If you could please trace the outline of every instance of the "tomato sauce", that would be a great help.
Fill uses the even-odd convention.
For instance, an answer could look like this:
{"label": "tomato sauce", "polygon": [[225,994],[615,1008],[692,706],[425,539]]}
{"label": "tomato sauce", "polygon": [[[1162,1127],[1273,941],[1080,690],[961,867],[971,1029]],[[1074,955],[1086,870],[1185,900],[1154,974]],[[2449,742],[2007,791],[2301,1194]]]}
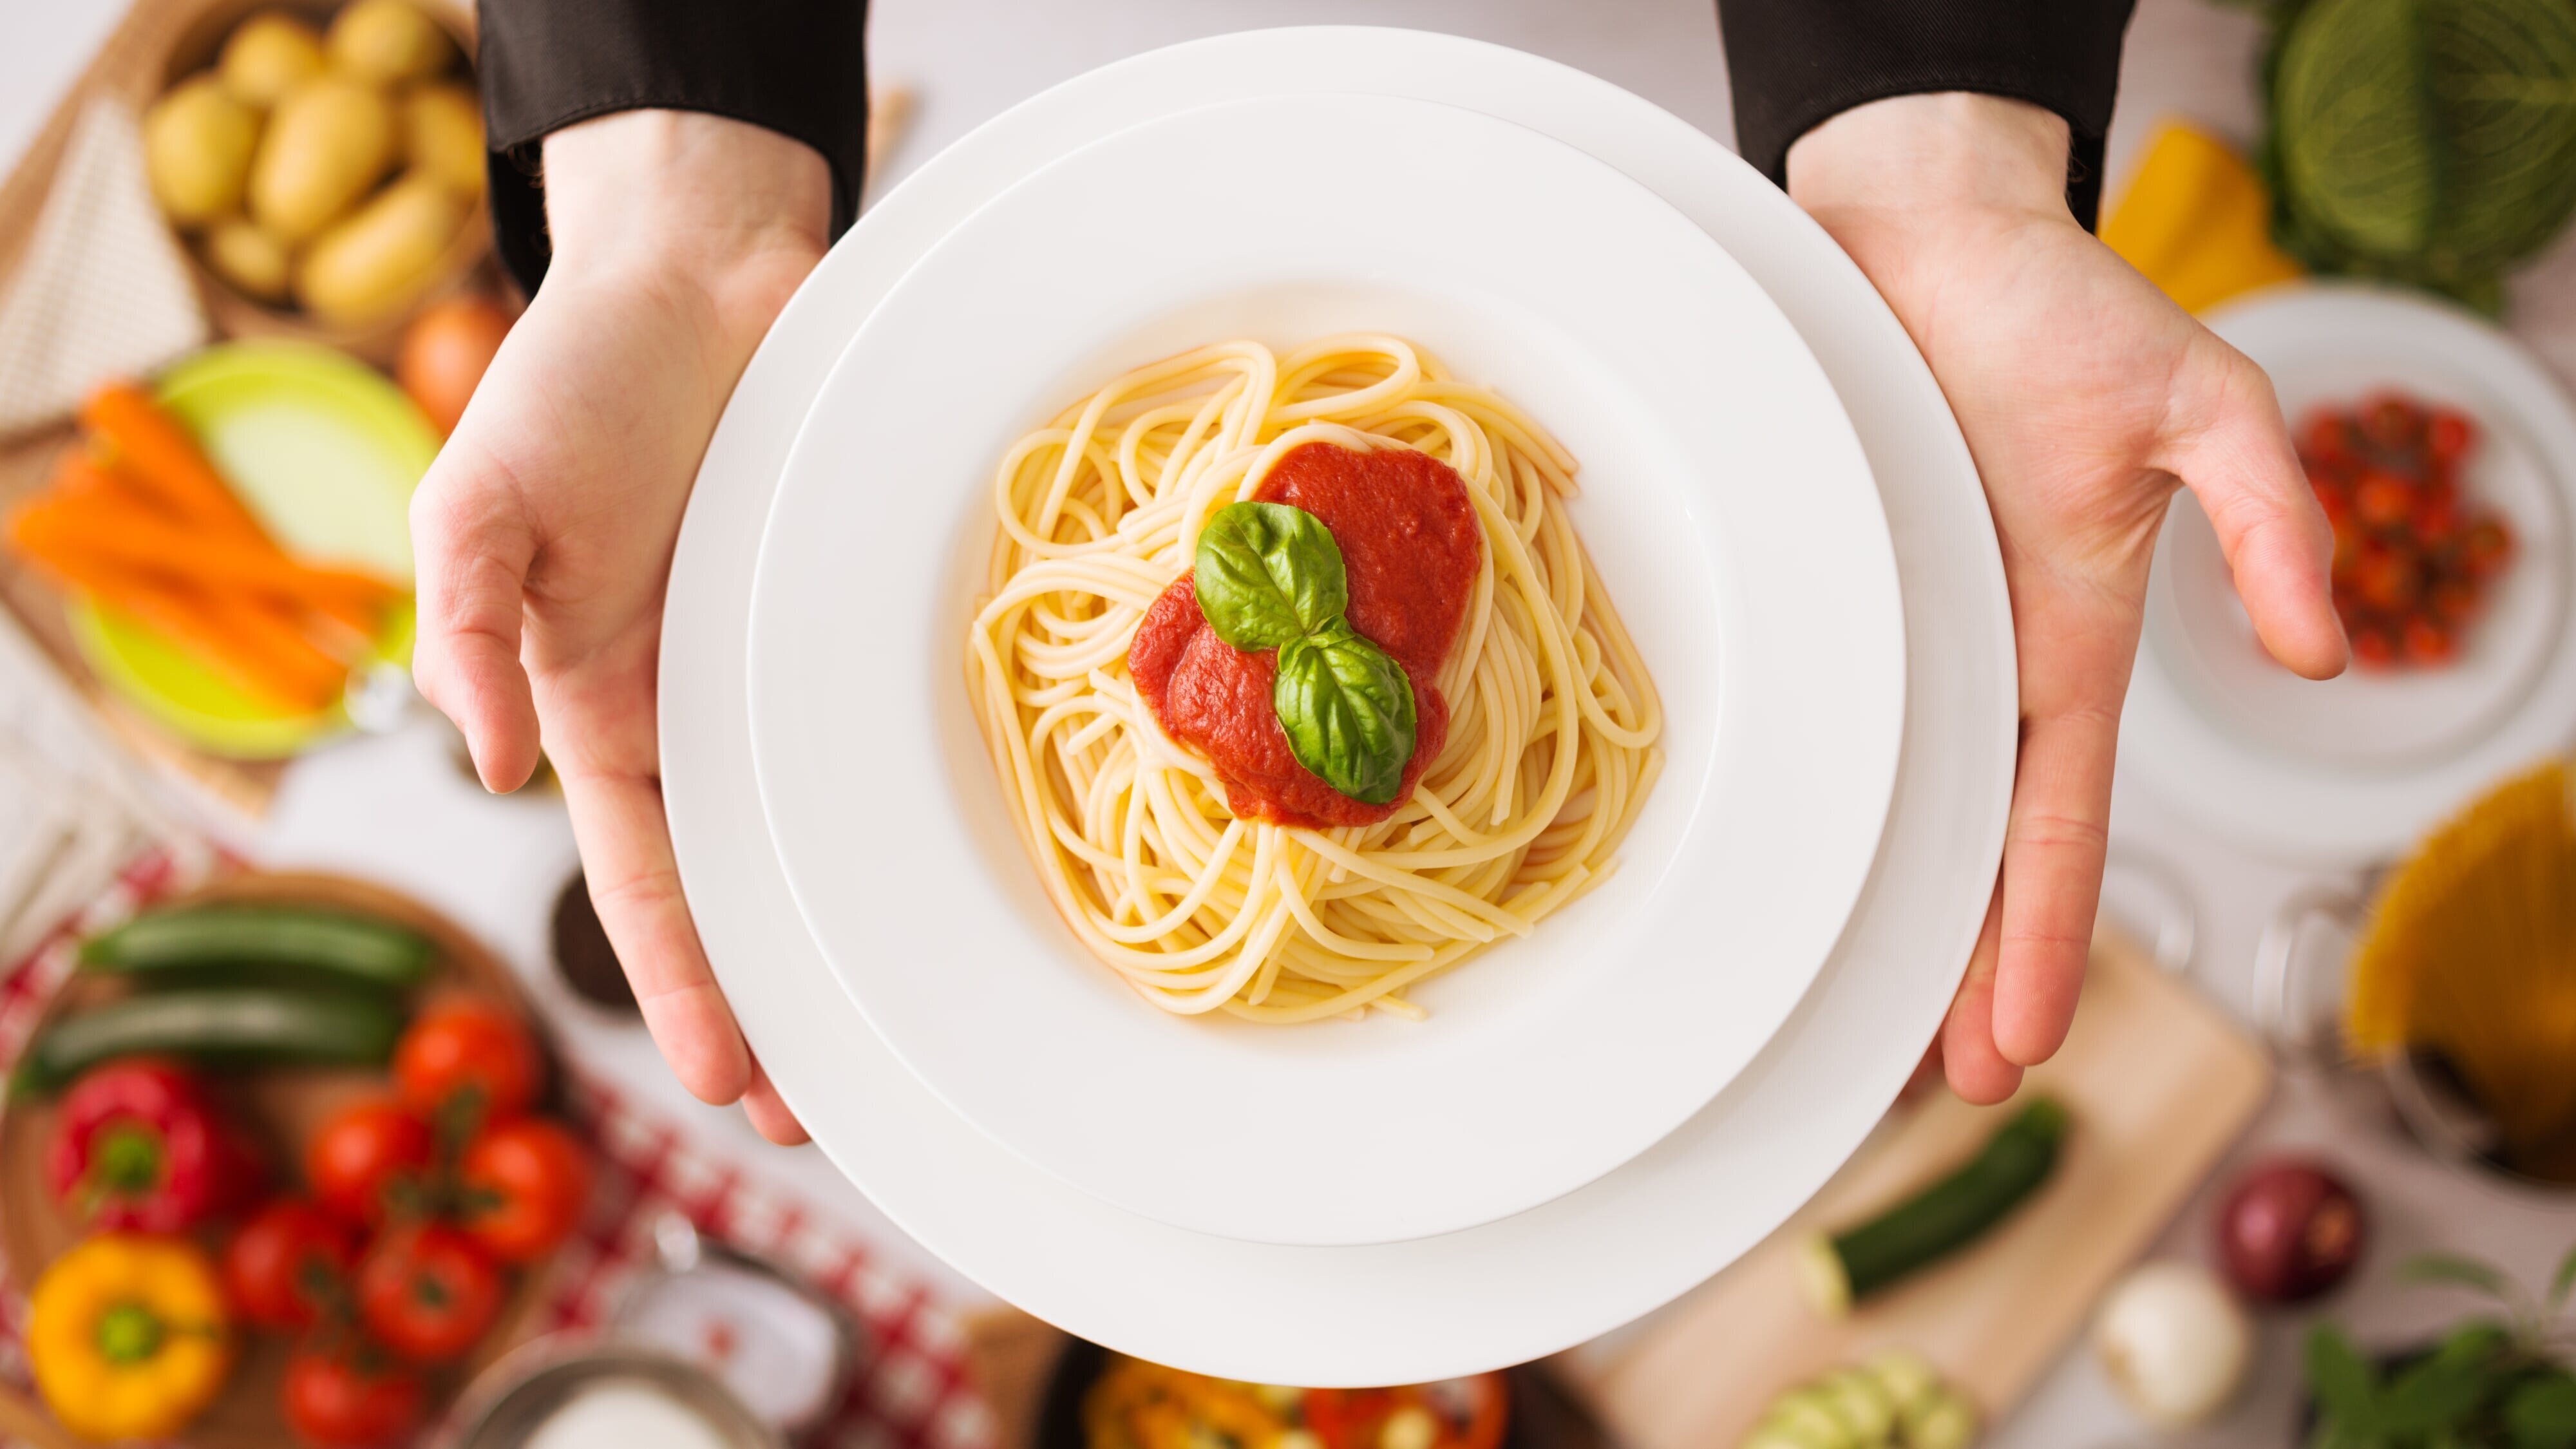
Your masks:
{"label": "tomato sauce", "polygon": [[1314,828],[1373,824],[1392,815],[1445,742],[1448,708],[1433,681],[1457,638],[1481,562],[1481,539],[1465,483],[1447,464],[1411,448],[1389,447],[1365,452],[1317,441],[1284,453],[1255,491],[1255,499],[1292,505],[1315,515],[1331,531],[1344,560],[1350,594],[1346,615],[1351,628],[1400,664],[1413,687],[1417,741],[1395,800],[1374,806],[1342,794],[1298,763],[1271,704],[1276,651],[1244,652],[1224,643],[1206,623],[1186,571],[1150,607],[1131,644],[1128,666],[1140,693],[1168,735],[1207,758],[1225,783],[1229,807],[1239,817]]}

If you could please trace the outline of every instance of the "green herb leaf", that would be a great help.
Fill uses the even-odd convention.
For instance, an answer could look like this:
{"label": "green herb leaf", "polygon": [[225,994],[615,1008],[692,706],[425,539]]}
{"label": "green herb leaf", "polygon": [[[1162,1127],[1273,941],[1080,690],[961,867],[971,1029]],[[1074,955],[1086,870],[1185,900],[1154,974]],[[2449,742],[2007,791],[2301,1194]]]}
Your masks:
{"label": "green herb leaf", "polygon": [[1208,520],[1198,539],[1194,559],[1194,586],[1201,612],[1220,639],[1238,650],[1254,651],[1277,648],[1320,631],[1340,616],[1347,605],[1347,579],[1342,555],[1328,528],[1315,515],[1288,505],[1239,501],[1220,510]]}
{"label": "green herb leaf", "polygon": [[2427,1357],[2398,1373],[2381,1396],[2378,1405],[2382,1431],[2394,1436],[2426,1435],[2457,1426],[2503,1388],[2516,1370],[2507,1355],[2510,1339],[2487,1324],[2456,1331]]}
{"label": "green herb leaf", "polygon": [[2343,1442],[2379,1434],[2378,1396],[2372,1369],[2338,1327],[2321,1323],[2312,1329],[2305,1344],[2305,1365],[2309,1387],[2317,1399],[2327,1442]]}
{"label": "green herb leaf", "polygon": [[2504,1418],[2513,1449],[2576,1449],[2576,1379],[2559,1370],[2526,1382],[2519,1387],[2505,1405]]}
{"label": "green herb leaf", "polygon": [[2403,1281],[2427,1284],[2445,1284],[2470,1288],[2500,1300],[2506,1299],[2511,1291],[2505,1276],[2489,1264],[2473,1259],[2443,1253],[2429,1253],[2410,1258],[2399,1266],[2398,1275]]}
{"label": "green herb leaf", "polygon": [[1273,692],[1273,705],[1297,761],[1342,794],[1368,804],[1381,805],[1395,799],[1415,745],[1417,718],[1410,681],[1400,666],[1338,619],[1321,633],[1292,640],[1279,649]]}
{"label": "green herb leaf", "polygon": [[2576,1247],[2572,1247],[2558,1265],[2551,1282],[2548,1302],[2553,1309],[2565,1305],[2572,1290],[2576,1290]]}

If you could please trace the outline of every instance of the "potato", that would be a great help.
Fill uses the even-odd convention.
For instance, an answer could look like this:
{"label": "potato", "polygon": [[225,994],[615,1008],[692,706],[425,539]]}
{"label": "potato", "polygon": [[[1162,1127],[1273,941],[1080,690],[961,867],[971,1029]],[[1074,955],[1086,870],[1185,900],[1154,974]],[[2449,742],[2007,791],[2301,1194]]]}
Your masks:
{"label": "potato", "polygon": [[353,0],[333,18],[326,41],[331,62],[349,75],[383,87],[429,76],[445,68],[455,56],[455,46],[447,33],[408,0]]}
{"label": "potato", "polygon": [[202,225],[239,208],[261,132],[259,115],[228,94],[211,74],[194,77],[161,96],[147,111],[143,124],[147,172],[154,195],[171,220],[184,228]]}
{"label": "potato", "polygon": [[467,203],[435,177],[416,169],[405,174],[355,214],[323,233],[308,250],[297,273],[297,293],[304,306],[326,321],[346,323],[373,319],[396,309],[426,283],[466,217]]}
{"label": "potato", "polygon": [[469,199],[481,195],[486,180],[484,143],[478,99],[470,88],[456,83],[431,83],[416,88],[404,99],[402,112],[406,154],[409,165],[429,172]]}
{"label": "potato", "polygon": [[320,36],[303,21],[281,11],[262,11],[244,20],[224,43],[218,66],[225,89],[243,104],[264,109],[272,107],[292,89],[322,72],[326,62]]}
{"label": "potato", "polygon": [[344,214],[371,189],[396,158],[396,120],[391,104],[381,92],[342,76],[325,73],[290,92],[274,111],[252,170],[249,192],[251,216],[289,246],[307,239]]}
{"label": "potato", "polygon": [[215,225],[204,238],[204,257],[209,267],[235,289],[258,300],[276,302],[287,299],[292,261],[286,247],[247,218],[231,217]]}

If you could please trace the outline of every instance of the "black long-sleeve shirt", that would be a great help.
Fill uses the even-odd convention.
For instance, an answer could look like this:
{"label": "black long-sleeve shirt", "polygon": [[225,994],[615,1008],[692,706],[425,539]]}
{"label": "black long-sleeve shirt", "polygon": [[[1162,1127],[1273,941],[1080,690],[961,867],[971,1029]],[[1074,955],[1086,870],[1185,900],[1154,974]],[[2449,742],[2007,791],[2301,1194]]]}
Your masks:
{"label": "black long-sleeve shirt", "polygon": [[[758,124],[809,144],[830,164],[835,235],[853,220],[865,174],[865,0],[480,0],[480,73],[491,153],[492,203],[500,255],[531,291],[546,265],[542,185],[534,158],[545,134],[591,116],[645,107],[697,110]],[[2089,226],[2098,203],[2103,142],[2115,92],[2121,41],[2134,0],[1719,0],[1741,152],[1775,181],[1784,180],[1787,148],[1803,133],[1842,110],[1894,95],[1963,89],[2031,101],[2064,116],[2072,134],[2068,196],[2075,215]]]}

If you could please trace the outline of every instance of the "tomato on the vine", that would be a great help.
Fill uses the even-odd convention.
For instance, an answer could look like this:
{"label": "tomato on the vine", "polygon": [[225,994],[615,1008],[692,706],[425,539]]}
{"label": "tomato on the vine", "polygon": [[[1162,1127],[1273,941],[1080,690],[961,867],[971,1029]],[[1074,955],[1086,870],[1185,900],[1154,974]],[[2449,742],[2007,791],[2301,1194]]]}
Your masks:
{"label": "tomato on the vine", "polygon": [[454,1124],[460,1135],[478,1125],[503,1121],[520,1115],[532,1105],[543,1085],[544,1061],[535,1040],[515,1015],[486,1000],[459,996],[430,1006],[416,1017],[397,1044],[392,1067],[400,1099],[410,1109],[446,1126],[452,1113],[462,1119]]}
{"label": "tomato on the vine", "polygon": [[357,1254],[357,1235],[345,1220],[302,1198],[279,1198],[269,1203],[242,1225],[227,1244],[221,1266],[227,1294],[239,1316],[256,1325],[281,1330],[298,1330],[314,1324],[322,1308],[340,1292]]}
{"label": "tomato on the vine", "polygon": [[299,1348],[288,1362],[283,1382],[282,1404],[286,1419],[297,1437],[315,1449],[384,1449],[405,1435],[420,1419],[425,1400],[420,1376],[365,1346],[331,1348],[308,1346]]}
{"label": "tomato on the vine", "polygon": [[396,1226],[379,1237],[357,1269],[357,1298],[361,1320],[375,1337],[402,1357],[421,1363],[443,1362],[466,1353],[491,1325],[501,1305],[502,1287],[498,1271],[483,1250],[459,1230],[436,1223]]}
{"label": "tomato on the vine", "polygon": [[306,1144],[305,1166],[308,1183],[319,1202],[354,1221],[372,1223],[382,1220],[397,1197],[422,1191],[435,1157],[435,1142],[427,1122],[392,1102],[378,1099],[354,1103],[328,1119]]}
{"label": "tomato on the vine", "polygon": [[467,1232],[503,1262],[526,1262],[544,1254],[563,1240],[578,1222],[591,1184],[587,1150],[564,1127],[542,1118],[524,1118],[487,1129],[468,1145],[460,1166],[459,1215]]}

